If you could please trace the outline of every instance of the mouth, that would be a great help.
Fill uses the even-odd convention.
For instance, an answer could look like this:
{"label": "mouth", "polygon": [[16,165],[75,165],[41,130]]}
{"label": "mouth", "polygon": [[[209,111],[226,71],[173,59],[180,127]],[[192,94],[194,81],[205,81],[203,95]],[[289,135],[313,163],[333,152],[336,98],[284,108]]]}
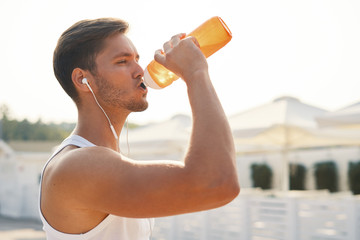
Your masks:
{"label": "mouth", "polygon": [[145,91],[147,89],[146,84],[145,86],[144,82],[141,82],[140,87],[144,89]]}

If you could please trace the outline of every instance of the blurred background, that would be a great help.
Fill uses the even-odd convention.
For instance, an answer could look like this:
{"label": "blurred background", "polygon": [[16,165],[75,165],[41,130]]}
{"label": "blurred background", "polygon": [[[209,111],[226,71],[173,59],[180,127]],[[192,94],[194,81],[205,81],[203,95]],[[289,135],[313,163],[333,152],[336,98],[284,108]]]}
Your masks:
{"label": "blurred background", "polygon": [[[140,63],[144,68],[152,60],[154,52],[173,35],[180,32],[190,32],[211,16],[221,16],[232,32],[233,38],[231,42],[208,59],[211,77],[229,120],[237,150],[237,161],[242,192],[237,199],[225,207],[205,212],[158,219],[152,239],[358,239],[360,235],[360,205],[358,195],[360,191],[360,99],[359,93],[360,35],[360,2],[355,0],[319,0],[287,1],[283,0],[231,1],[163,1],[85,1],[5,0],[0,2],[0,13],[2,36],[0,40],[0,84],[0,239],[44,239],[39,222],[37,203],[40,172],[51,152],[74,128],[77,118],[75,106],[58,84],[52,69],[52,54],[60,34],[78,20],[102,17],[115,17],[127,20],[130,25],[129,35],[140,54]],[[149,109],[142,113],[135,113],[129,116],[129,129],[124,129],[121,138],[121,149],[124,154],[136,159],[181,159],[186,149],[191,129],[191,117],[184,83],[180,79],[163,90],[148,90]]]}

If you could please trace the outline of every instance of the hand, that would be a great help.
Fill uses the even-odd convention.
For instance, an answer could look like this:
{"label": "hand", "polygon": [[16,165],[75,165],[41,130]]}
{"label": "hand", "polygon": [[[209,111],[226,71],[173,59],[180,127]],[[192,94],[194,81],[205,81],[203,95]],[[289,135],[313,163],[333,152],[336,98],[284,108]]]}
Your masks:
{"label": "hand", "polygon": [[193,37],[184,37],[187,36],[183,33],[174,36],[167,42],[163,46],[163,50],[157,50],[154,57],[156,61],[163,65],[168,69],[186,81],[190,81],[191,77],[199,71],[207,71],[208,67],[206,59],[202,52],[200,51],[200,47],[198,41]]}

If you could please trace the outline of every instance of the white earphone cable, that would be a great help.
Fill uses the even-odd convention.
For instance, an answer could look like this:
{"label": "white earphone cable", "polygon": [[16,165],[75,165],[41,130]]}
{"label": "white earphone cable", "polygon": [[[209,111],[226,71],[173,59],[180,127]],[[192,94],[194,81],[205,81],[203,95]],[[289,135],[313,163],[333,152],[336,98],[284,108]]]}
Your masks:
{"label": "white earphone cable", "polygon": [[94,98],[96,103],[98,106],[102,111],[107,119],[110,126],[110,128],[115,138],[117,146],[116,146],[118,150],[119,148],[119,140],[116,132],[108,116],[104,110],[99,103],[92,89],[88,83],[86,78],[84,78],[83,80],[83,84],[84,82],[88,87]]}
{"label": "white earphone cable", "polygon": [[110,127],[113,133],[115,132],[114,136],[117,140],[118,138],[118,137],[114,128],[109,118],[104,110],[99,103],[92,89],[88,83],[86,83],[89,88],[89,89],[94,97],[95,100],[97,104],[102,111],[106,117],[110,125]]}
{"label": "white earphone cable", "polygon": [[130,154],[130,150],[129,141],[128,135],[129,131],[128,118],[126,120],[126,136],[127,150],[127,156],[131,155]]}

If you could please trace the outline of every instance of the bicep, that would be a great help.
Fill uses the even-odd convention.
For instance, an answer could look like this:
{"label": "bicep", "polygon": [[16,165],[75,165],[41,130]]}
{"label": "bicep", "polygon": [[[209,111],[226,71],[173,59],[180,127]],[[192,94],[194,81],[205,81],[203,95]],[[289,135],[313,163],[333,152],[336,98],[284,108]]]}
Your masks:
{"label": "bicep", "polygon": [[72,197],[86,208],[93,210],[126,217],[154,217],[165,216],[200,210],[203,207],[202,196],[204,199],[206,194],[197,190],[196,183],[192,178],[191,174],[182,162],[174,161],[138,161],[122,159],[119,154],[107,149],[93,149],[78,151],[79,156],[74,156],[77,160],[71,171],[69,182],[75,193]]}

